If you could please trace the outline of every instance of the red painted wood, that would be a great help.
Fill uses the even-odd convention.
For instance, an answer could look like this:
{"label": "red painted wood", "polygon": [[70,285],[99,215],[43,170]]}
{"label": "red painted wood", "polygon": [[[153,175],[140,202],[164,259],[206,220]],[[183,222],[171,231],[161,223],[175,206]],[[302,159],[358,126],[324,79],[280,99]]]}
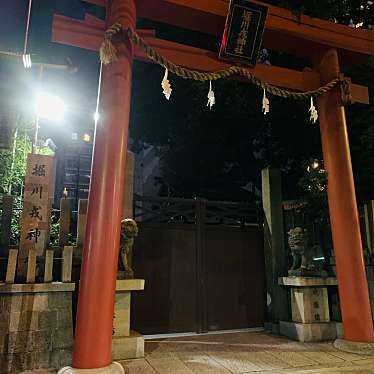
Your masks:
{"label": "red painted wood", "polygon": [[91,50],[98,51],[103,40],[105,29],[105,22],[102,21],[95,17],[86,15],[85,20],[78,20],[73,18],[60,15],[54,15],[53,19],[52,36],[52,41]]}
{"label": "red painted wood", "polygon": [[[176,43],[144,35],[145,41],[157,50],[161,55],[178,65],[188,68],[200,71],[216,71],[230,67],[233,64],[217,59],[217,54],[213,52]],[[320,87],[320,78],[318,73],[310,71],[306,72],[301,72],[280,67],[262,64],[258,64],[253,68],[247,68],[258,78],[264,80],[270,84],[295,90],[302,91],[312,90]],[[150,62],[144,51],[135,46],[135,55],[137,59]]]}
{"label": "red painted wood", "polygon": [[[279,50],[301,57],[311,57],[312,53],[318,50],[332,47],[338,49],[341,60],[348,64],[363,62],[367,56],[374,54],[374,31],[357,29],[302,15],[298,17],[287,10],[269,5],[269,12],[266,22],[266,27],[263,38],[263,46],[270,49]],[[228,2],[220,0],[208,0],[204,1],[192,0],[136,0],[138,17],[152,20],[220,37],[223,31],[228,7]],[[74,39],[71,35],[70,44],[75,45],[80,44],[85,40]],[[88,40],[89,49],[94,49],[98,46],[96,41]],[[56,23],[55,40],[58,40],[61,24]],[[87,37],[92,39],[95,33],[92,28],[87,31]],[[88,2],[104,4],[107,0],[91,0]],[[66,28],[65,33],[70,31]]]}
{"label": "red painted wood", "polygon": [[[320,125],[324,162],[328,178],[328,197],[338,284],[345,339],[360,342],[374,342],[374,336],[372,319],[367,280],[366,276],[356,199],[346,122],[344,106],[342,106],[339,89],[334,89],[320,98],[318,102],[319,107]],[[320,72],[323,82],[339,77],[340,71],[337,52],[334,48],[321,55],[316,57],[315,66]]]}
{"label": "red painted wood", "polygon": [[[101,119],[97,126],[94,148],[89,200],[88,204],[87,223],[81,274],[73,359],[73,367],[79,369],[90,369],[106,367],[111,364],[112,336],[115,292],[115,284],[118,264],[120,225],[124,192],[125,158],[127,150],[129,117],[131,97],[131,87],[133,52],[133,46],[129,43],[121,43],[116,46],[119,52],[119,60],[103,69],[102,92],[100,111]],[[124,27],[135,27],[136,12],[134,2],[130,0],[114,0],[112,5],[108,23],[121,22]]]}
{"label": "red painted wood", "polygon": [[[333,47],[338,49],[345,62],[350,63],[360,63],[365,56],[374,54],[374,31],[357,29],[302,15],[298,17],[288,10],[270,5],[263,40],[264,47],[285,52],[299,56],[310,57],[313,51],[321,47],[328,48]],[[228,1],[216,0],[137,0],[138,17],[141,17],[216,36],[221,37],[223,31],[228,8]]]}
{"label": "red painted wood", "polygon": [[223,31],[225,23],[225,18],[220,15],[210,14],[199,10],[170,3],[164,0],[136,0],[137,12],[137,16],[140,18],[144,18],[169,24],[175,26],[197,31],[211,35],[220,36]]}

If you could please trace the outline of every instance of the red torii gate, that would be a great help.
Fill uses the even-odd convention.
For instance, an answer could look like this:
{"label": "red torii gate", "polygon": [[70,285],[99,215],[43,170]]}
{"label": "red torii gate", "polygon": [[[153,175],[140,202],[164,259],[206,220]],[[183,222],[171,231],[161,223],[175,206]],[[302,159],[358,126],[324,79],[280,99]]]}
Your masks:
{"label": "red torii gate", "polygon": [[[102,87],[101,121],[97,128],[94,150],[85,247],[82,267],[73,363],[73,367],[79,369],[105,368],[111,364],[112,327],[121,215],[130,107],[132,64],[133,58],[148,59],[143,52],[128,41],[117,45],[119,60],[103,68]],[[356,342],[374,342],[374,335],[362,248],[344,108],[342,104],[339,87],[318,99],[321,134],[324,160],[329,179],[328,196],[345,339]],[[343,63],[354,63],[361,62],[374,52],[374,31],[355,29],[302,15],[298,18],[285,9],[270,6],[263,41],[264,47],[310,58],[315,70],[301,72],[273,66],[259,65],[250,69],[255,76],[273,85],[300,91],[312,90],[333,79],[341,76],[339,60]],[[56,15],[54,19],[53,41],[98,51],[106,27],[119,21],[124,28],[135,28],[137,16],[217,36],[222,33],[229,3],[221,0],[114,0],[83,0],[90,3],[107,7],[107,3],[111,3],[106,23],[89,15],[82,21]],[[157,39],[151,31],[139,31],[142,37],[157,50],[176,64],[202,71],[218,70],[227,67],[227,63],[218,60],[214,53],[168,41]],[[368,91],[366,87],[351,84],[353,102],[368,103]]]}

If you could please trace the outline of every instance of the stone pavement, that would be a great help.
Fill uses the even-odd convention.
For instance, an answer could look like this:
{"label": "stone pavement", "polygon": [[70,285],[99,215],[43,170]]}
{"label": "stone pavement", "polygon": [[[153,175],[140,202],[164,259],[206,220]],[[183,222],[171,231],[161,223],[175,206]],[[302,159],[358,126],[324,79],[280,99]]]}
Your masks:
{"label": "stone pavement", "polygon": [[300,343],[291,341],[285,338],[263,333],[243,332],[241,333],[206,335],[147,341],[145,347],[146,355],[145,359],[130,360],[121,362],[129,374],[207,374],[256,373],[263,374],[338,373],[354,373],[359,374],[374,373],[374,357],[356,355],[339,351],[334,348],[331,343]]}
{"label": "stone pavement", "polygon": [[[128,374],[229,374],[236,373],[245,374],[249,373],[268,374],[314,374],[318,373],[335,374],[374,374],[374,357],[363,356],[342,352],[335,349],[331,343],[299,343],[280,337],[264,333],[243,332],[241,333],[205,335],[167,339],[147,341],[145,345],[146,355],[145,359],[130,360],[121,362]],[[19,374],[55,374],[57,371],[41,370],[28,371]]]}

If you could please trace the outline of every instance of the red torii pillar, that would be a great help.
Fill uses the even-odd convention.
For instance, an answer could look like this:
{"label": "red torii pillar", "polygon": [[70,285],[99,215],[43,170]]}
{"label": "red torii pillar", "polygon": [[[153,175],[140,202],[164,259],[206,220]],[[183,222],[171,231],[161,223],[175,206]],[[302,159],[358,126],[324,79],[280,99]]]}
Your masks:
{"label": "red torii pillar", "polygon": [[[116,278],[117,271],[123,195],[124,191],[125,159],[127,150],[129,117],[130,113],[133,45],[128,41],[115,44],[118,51],[118,60],[110,65],[103,67],[100,115],[101,119],[97,127],[94,145],[93,160],[87,218],[87,225],[81,273],[72,368],[61,369],[61,373],[82,373],[81,369],[103,369],[95,372],[116,373],[125,373],[119,364],[112,364],[112,335]],[[125,27],[135,28],[136,20],[136,8],[134,0],[113,0],[109,10],[107,26],[119,22]]]}
{"label": "red torii pillar", "polygon": [[[328,186],[327,190],[328,198],[337,276],[345,339],[354,342],[374,342],[374,336],[371,309],[362,246],[359,221],[349,145],[345,114],[339,87],[324,95],[318,100],[321,136],[324,160],[328,181]],[[340,76],[338,53],[336,49],[330,49],[315,56],[314,64],[321,76],[322,83],[326,83]]]}

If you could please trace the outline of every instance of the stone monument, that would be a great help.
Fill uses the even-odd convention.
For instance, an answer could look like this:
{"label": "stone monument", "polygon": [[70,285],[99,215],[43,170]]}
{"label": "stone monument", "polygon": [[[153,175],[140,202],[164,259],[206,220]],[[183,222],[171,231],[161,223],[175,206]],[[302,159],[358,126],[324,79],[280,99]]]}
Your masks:
{"label": "stone monument", "polygon": [[[27,167],[25,179],[23,209],[21,215],[21,228],[19,249],[10,249],[8,253],[8,260],[5,279],[0,279],[0,373],[16,373],[39,368],[58,368],[71,362],[73,343],[72,296],[76,284],[71,283],[71,270],[69,266],[65,266],[69,261],[67,254],[71,252],[67,246],[63,253],[62,282],[53,282],[53,250],[46,250],[49,240],[49,231],[52,199],[54,194],[55,174],[55,157],[36,154],[29,154],[27,160]],[[44,278],[42,274],[44,269]]]}
{"label": "stone monument", "polygon": [[53,156],[49,156],[36,154],[29,154],[27,158],[27,166],[25,178],[24,195],[24,203],[20,221],[21,225],[20,241],[17,268],[17,280],[23,282],[30,282],[27,278],[27,261],[34,257],[37,262],[44,256],[49,239],[49,233],[51,214],[52,201],[54,196],[55,174],[55,160]]}

